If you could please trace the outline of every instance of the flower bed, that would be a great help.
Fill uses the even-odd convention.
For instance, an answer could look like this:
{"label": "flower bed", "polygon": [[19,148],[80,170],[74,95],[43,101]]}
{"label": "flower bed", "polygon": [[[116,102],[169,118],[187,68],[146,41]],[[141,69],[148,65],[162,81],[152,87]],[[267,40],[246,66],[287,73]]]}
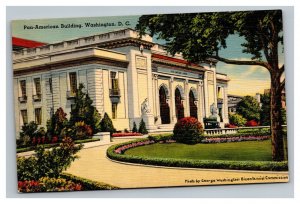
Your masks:
{"label": "flower bed", "polygon": [[156,142],[152,140],[146,140],[144,141],[140,141],[127,144],[125,144],[115,149],[114,152],[118,154],[122,154],[123,153],[127,150],[131,148],[138,147],[138,146],[142,146],[146,145],[153,144]]}
{"label": "flower bed", "polygon": [[[107,157],[114,160],[125,162],[142,164],[149,165],[164,166],[173,167],[196,168],[221,169],[251,170],[272,171],[288,171],[288,165],[287,161],[278,162],[268,161],[240,161],[218,160],[198,160],[186,159],[164,158],[153,158],[142,156],[136,156],[123,154],[127,149],[139,146],[139,144],[142,145],[152,144],[156,142],[154,141],[150,142],[149,139],[145,139],[139,140],[114,145],[108,148],[107,153]],[[172,143],[175,140],[171,140]]]}
{"label": "flower bed", "polygon": [[257,141],[266,140],[270,139],[270,136],[236,136],[234,137],[207,137],[200,142],[203,143],[217,143],[234,142],[251,141]]}
{"label": "flower bed", "polygon": [[135,136],[143,136],[143,134],[134,132],[130,133],[114,133],[113,132],[112,137],[120,137]]}
{"label": "flower bed", "polygon": [[18,191],[21,192],[48,192],[67,191],[80,191],[82,190],[82,186],[80,184],[72,182],[72,181],[61,178],[55,178],[43,177],[36,181],[33,180],[29,181],[18,181]]}

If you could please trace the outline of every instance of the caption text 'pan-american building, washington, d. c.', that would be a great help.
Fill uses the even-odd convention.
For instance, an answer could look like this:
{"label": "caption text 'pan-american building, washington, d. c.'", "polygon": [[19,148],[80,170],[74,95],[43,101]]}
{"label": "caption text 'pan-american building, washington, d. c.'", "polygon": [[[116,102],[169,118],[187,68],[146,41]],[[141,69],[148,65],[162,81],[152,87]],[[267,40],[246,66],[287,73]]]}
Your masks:
{"label": "caption text 'pan-american building, washington, d. c.'", "polygon": [[125,29],[117,31],[70,40],[52,44],[46,44],[31,48],[14,49],[13,56],[14,87],[16,128],[18,133],[25,122],[33,121],[42,126],[46,127],[46,123],[56,109],[60,107],[69,115],[79,83],[83,83],[95,106],[102,116],[106,112],[111,118],[117,130],[131,129],[134,121],[138,124],[143,117],[149,131],[171,130],[178,119],[188,116],[193,116],[203,123],[203,118],[211,116],[216,109],[221,126],[228,122],[227,89],[229,80],[227,76],[216,72],[216,61],[211,60],[198,64],[189,63],[180,55],[170,56],[161,45],[154,43],[151,37],[147,35],[140,38],[137,32],[131,29]]}

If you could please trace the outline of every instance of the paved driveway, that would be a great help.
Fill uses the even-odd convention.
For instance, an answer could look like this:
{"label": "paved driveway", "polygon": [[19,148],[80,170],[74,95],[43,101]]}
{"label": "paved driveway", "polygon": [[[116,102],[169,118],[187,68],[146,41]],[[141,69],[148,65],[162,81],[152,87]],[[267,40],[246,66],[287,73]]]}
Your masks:
{"label": "paved driveway", "polygon": [[[204,185],[218,184],[249,183],[254,183],[261,182],[259,183],[274,182],[284,182],[288,181],[288,172],[269,172],[245,171],[223,170],[195,169],[166,168],[127,164],[115,162],[106,158],[106,150],[111,144],[101,146],[82,149],[79,153],[80,158],[74,162],[73,162],[71,166],[66,172],[78,176],[97,181],[103,182],[123,188],[135,188],[169,186],[181,186]],[[125,142],[124,140],[119,140],[113,143]]]}

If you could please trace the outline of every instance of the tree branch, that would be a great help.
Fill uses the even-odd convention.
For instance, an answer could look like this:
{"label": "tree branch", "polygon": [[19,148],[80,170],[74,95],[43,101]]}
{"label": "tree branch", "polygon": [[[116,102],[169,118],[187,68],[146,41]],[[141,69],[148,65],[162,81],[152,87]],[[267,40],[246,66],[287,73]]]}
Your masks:
{"label": "tree branch", "polygon": [[235,60],[223,58],[219,56],[213,56],[211,57],[217,60],[221,61],[227,64],[244,65],[255,65],[262,66],[264,67],[270,71],[271,69],[270,65],[266,62],[260,61],[244,60]]}
{"label": "tree branch", "polygon": [[279,69],[280,75],[281,76],[285,70],[285,68],[283,64],[282,67]]}
{"label": "tree branch", "polygon": [[281,82],[280,87],[281,92],[285,87],[285,79]]}

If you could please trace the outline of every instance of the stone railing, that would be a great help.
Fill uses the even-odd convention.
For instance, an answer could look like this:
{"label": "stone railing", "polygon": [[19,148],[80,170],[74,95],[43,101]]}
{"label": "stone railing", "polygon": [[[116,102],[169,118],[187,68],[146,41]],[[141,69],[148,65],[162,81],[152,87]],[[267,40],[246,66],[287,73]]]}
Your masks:
{"label": "stone railing", "polygon": [[204,131],[204,135],[213,135],[228,134],[232,134],[237,133],[237,129],[239,128],[220,128],[216,129],[205,129]]}
{"label": "stone railing", "polygon": [[[245,129],[257,129],[270,128],[270,126],[255,126],[253,127],[246,127],[230,128],[225,128],[209,129],[205,129],[204,131],[204,135],[212,135],[229,134],[233,134],[237,133],[238,130]],[[286,127],[286,125],[282,125],[282,127]]]}
{"label": "stone railing", "polygon": [[[100,43],[127,38],[134,38],[139,39],[139,35],[135,30],[129,29],[122,29],[124,30],[114,31],[110,32],[91,36],[83,37],[75,39],[59,42],[45,45],[40,47],[34,48],[25,48],[20,51],[14,52],[13,53],[13,59],[15,60],[23,58],[36,56],[39,55],[43,55],[55,52],[60,52],[62,51],[75,49],[80,47],[84,47],[94,45],[98,43]],[[148,35],[144,35],[143,37],[142,35],[142,40],[152,42],[152,37]]]}

